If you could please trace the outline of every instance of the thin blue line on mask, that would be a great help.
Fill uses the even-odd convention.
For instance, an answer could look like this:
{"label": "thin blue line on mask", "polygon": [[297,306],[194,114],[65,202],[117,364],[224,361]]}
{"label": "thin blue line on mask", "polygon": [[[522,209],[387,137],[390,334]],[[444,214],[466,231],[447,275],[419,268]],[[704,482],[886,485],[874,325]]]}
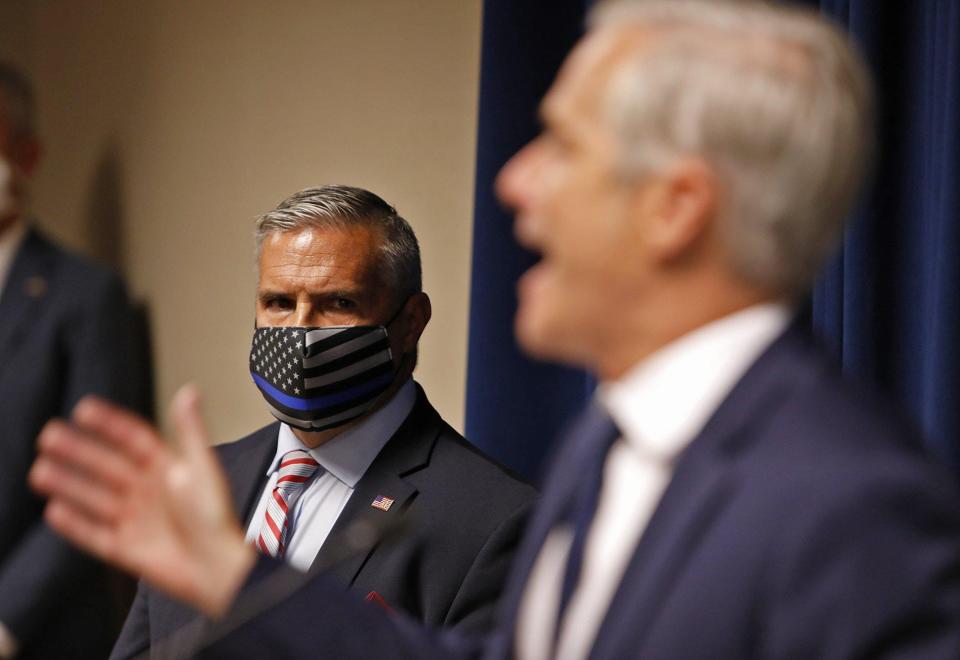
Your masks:
{"label": "thin blue line on mask", "polygon": [[390,383],[393,379],[395,374],[391,372],[386,373],[366,383],[361,384],[339,393],[311,399],[300,399],[286,394],[278,390],[256,373],[251,372],[252,377],[259,387],[275,400],[289,408],[306,411],[318,408],[334,405],[348,401],[358,396],[369,393]]}

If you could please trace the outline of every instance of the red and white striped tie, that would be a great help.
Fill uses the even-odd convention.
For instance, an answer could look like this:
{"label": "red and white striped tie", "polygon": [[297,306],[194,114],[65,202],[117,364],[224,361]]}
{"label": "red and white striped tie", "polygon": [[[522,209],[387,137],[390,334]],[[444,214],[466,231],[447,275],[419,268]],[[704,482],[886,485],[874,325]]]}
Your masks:
{"label": "red and white striped tie", "polygon": [[319,467],[318,463],[305,451],[297,449],[287,452],[281,459],[278,478],[267,507],[264,520],[257,541],[257,547],[265,554],[275,557],[283,556],[286,544],[288,529],[288,515],[304,487]]}

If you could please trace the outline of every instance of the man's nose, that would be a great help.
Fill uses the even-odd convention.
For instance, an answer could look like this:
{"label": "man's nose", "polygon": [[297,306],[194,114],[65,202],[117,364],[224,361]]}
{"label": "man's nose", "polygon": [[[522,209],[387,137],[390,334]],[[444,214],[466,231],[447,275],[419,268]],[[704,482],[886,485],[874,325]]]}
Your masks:
{"label": "man's nose", "polygon": [[300,302],[297,305],[293,318],[293,325],[300,327],[312,327],[316,325],[314,321],[314,311],[312,305],[308,302]]}
{"label": "man's nose", "polygon": [[533,179],[535,175],[536,147],[536,140],[525,146],[512,157],[501,169],[497,176],[495,183],[495,189],[498,199],[505,205],[514,210],[520,211],[525,205],[532,190]]}

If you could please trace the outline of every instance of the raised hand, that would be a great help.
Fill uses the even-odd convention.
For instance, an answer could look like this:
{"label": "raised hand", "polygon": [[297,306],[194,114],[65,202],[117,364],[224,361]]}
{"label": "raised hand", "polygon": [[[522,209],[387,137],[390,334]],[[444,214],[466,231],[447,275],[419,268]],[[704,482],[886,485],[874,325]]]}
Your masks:
{"label": "raised hand", "polygon": [[233,509],[224,477],[209,445],[200,410],[198,390],[188,385],[178,392],[170,408],[178,446],[170,447],[153,427],[137,416],[91,396],[81,400],[74,409],[71,422],[50,421],[39,436],[40,456],[31,470],[30,482],[34,489],[50,498],[44,516],[50,525],[74,544],[102,559],[139,576],[166,593],[214,617],[226,609],[255,560],[255,551],[247,545]]}

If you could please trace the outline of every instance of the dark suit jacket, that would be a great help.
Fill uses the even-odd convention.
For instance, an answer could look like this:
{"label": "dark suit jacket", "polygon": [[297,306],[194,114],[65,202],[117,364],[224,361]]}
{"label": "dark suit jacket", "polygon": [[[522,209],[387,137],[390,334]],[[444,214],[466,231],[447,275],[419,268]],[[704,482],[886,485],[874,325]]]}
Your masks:
{"label": "dark suit jacket", "polygon": [[[379,524],[408,515],[410,522],[399,540],[384,543],[334,563],[331,570],[337,581],[362,598],[375,591],[391,609],[400,610],[428,626],[474,631],[488,628],[526,517],[535,496],[534,490],[483,456],[443,421],[419,389],[414,409],[364,474],[314,563],[324,563],[336,555],[337,536],[358,520],[366,519]],[[195,619],[196,613],[142,585],[112,657],[128,658],[150,647],[153,655],[181,657],[189,646],[189,636],[162,649],[159,642]],[[266,469],[275,454],[279,424],[274,423],[234,443],[217,447],[238,510],[246,520],[252,514],[266,481]],[[378,494],[396,500],[386,513],[370,506]]]}
{"label": "dark suit jacket", "polygon": [[70,548],[41,522],[42,502],[28,488],[24,479],[35,457],[36,436],[46,421],[55,416],[66,416],[80,397],[92,392],[139,410],[146,410],[149,375],[140,358],[140,332],[119,277],[57,247],[33,229],[29,230],[14,260],[0,299],[0,496],[0,620],[20,639],[22,658],[104,658],[123,614],[116,611],[104,582],[103,570]]}
{"label": "dark suit jacket", "polygon": [[[797,330],[788,331],[753,365],[679,459],[674,475],[637,547],[603,623],[591,657],[599,659],[646,658],[680,660],[690,658],[960,658],[960,500],[954,480],[924,459],[908,431],[865,391],[846,383]],[[380,616],[374,609],[338,596],[322,575],[313,579],[298,591],[233,632],[213,632],[222,636],[201,654],[206,658],[249,658],[251,649],[282,648],[283,657],[308,658],[319,648],[338,658],[511,658],[517,610],[526,581],[545,538],[577,490],[581,468],[596,449],[577,440],[589,434],[573,433],[557,458],[514,565],[494,628],[483,640],[430,633],[401,618]],[[271,563],[264,558],[254,573],[261,573]]]}

